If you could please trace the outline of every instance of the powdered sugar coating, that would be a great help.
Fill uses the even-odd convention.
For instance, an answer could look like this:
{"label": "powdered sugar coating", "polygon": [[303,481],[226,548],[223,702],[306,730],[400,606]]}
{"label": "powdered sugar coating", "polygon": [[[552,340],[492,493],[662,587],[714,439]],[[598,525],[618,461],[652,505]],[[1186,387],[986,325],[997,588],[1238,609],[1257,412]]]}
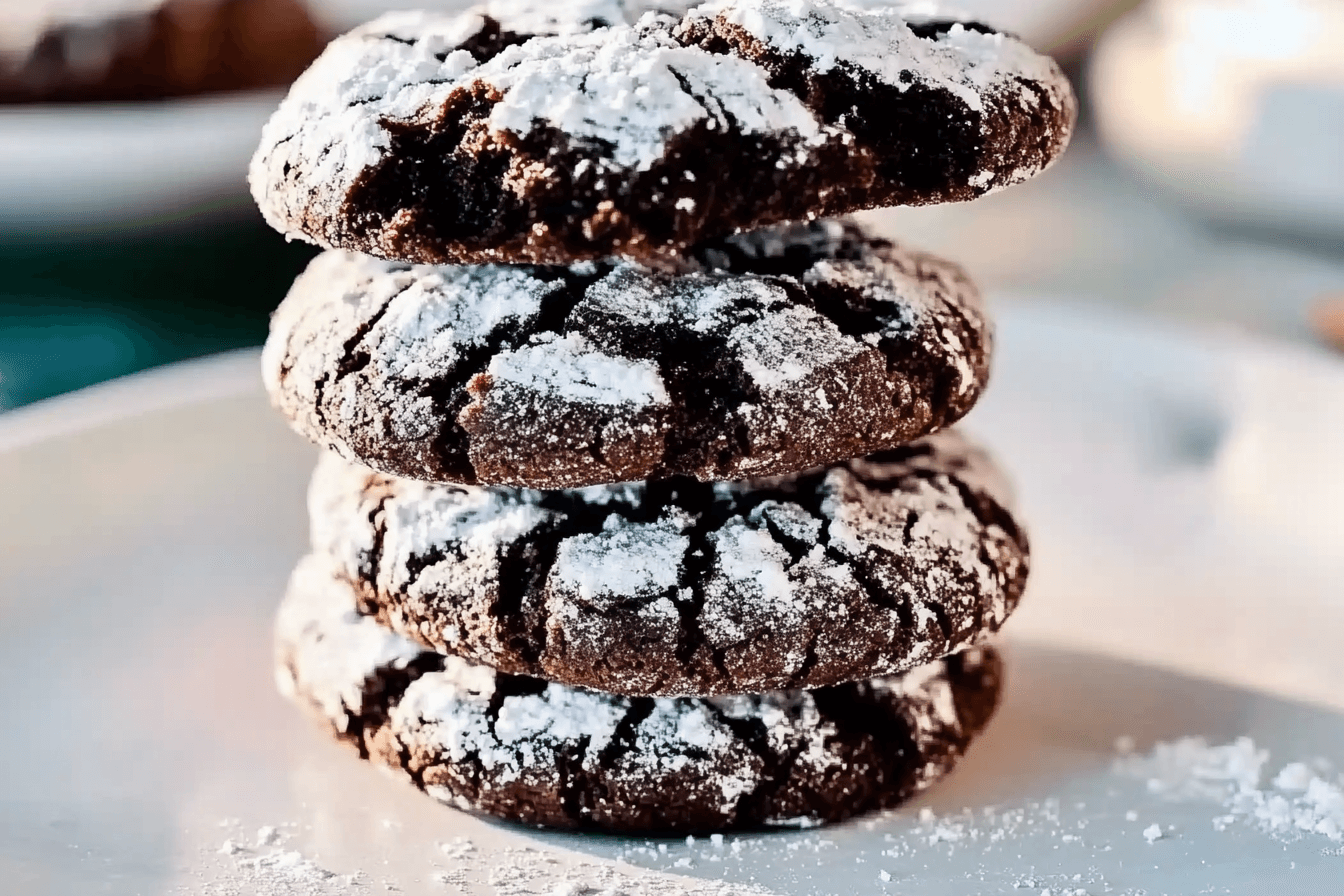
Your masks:
{"label": "powdered sugar coating", "polygon": [[395,475],[435,481],[482,482],[557,488],[685,474],[708,480],[790,472],[899,445],[958,420],[976,401],[987,379],[991,333],[974,286],[953,264],[870,237],[852,226],[824,221],[766,229],[699,248],[699,270],[669,275],[619,261],[554,268],[511,266],[411,266],[338,252],[321,255],[301,277],[275,315],[262,363],[271,398],[302,434],[346,457]]}
{"label": "powdered sugar coating", "polygon": [[625,694],[720,694],[827,685],[910,669],[978,642],[1003,624],[1020,597],[1027,573],[1027,541],[1012,517],[1006,488],[988,457],[951,430],[902,449],[792,477],[710,484],[681,480],[559,491],[431,485],[381,475],[326,455],[309,489],[314,551],[331,559],[359,592],[362,609],[426,646],[519,674]]}
{"label": "powdered sugar coating", "polygon": [[650,4],[587,3],[577,11],[524,1],[480,6],[461,14],[401,13],[386,15],[337,39],[293,88],[267,126],[249,172],[253,194],[269,223],[290,237],[418,262],[485,261],[561,263],[619,253],[641,257],[672,257],[689,244],[747,227],[883,205],[963,200],[1027,179],[1052,162],[1066,145],[1075,113],[1071,89],[1055,64],[1008,36],[974,25],[935,23],[893,7],[864,9],[841,0],[725,0],[677,14],[643,12]]}
{"label": "powdered sugar coating", "polygon": [[[354,594],[333,578],[297,577],[280,613],[295,622],[277,628],[279,676],[286,690],[372,759],[401,772],[436,799],[465,810],[493,814],[528,823],[652,833],[836,821],[856,813],[894,805],[946,774],[993,711],[999,689],[999,660],[991,650],[976,650],[943,660],[909,678],[858,683],[823,692],[792,691],[723,698],[626,698],[503,674],[450,657],[422,653],[415,660],[380,666],[379,651],[391,636],[373,620],[353,614]],[[359,693],[338,706],[319,695]]]}

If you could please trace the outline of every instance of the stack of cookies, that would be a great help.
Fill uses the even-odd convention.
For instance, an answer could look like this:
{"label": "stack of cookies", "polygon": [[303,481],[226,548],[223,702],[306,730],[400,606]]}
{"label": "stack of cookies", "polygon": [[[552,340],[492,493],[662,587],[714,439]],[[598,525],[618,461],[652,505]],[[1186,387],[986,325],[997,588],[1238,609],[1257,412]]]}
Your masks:
{"label": "stack of cookies", "polygon": [[267,128],[250,174],[255,197],[278,230],[326,246],[275,314],[263,361],[269,393],[297,430],[326,448],[310,489],[312,551],[295,572],[277,623],[280,686],[343,739],[448,805],[534,824],[654,833],[829,822],[898,803],[946,773],[990,718],[999,696],[1002,662],[986,641],[1016,607],[1027,575],[1027,546],[998,469],[950,426],[972,407],[986,384],[992,335],[975,288],[957,266],[822,216],[886,205],[968,200],[1035,175],[1060,155],[1074,122],[1074,95],[1054,63],[988,26],[837,0],[721,0],[678,12],[610,0],[556,5],[513,0],[455,15],[389,14],[337,40],[297,83]]}

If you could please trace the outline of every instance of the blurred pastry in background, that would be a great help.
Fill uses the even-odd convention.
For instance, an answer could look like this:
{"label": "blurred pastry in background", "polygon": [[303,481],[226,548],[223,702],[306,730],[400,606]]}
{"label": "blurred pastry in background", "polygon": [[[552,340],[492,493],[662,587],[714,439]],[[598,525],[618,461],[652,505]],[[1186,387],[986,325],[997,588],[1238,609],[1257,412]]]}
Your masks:
{"label": "blurred pastry in background", "polygon": [[1313,305],[1310,314],[1313,325],[1318,335],[1335,348],[1344,351],[1344,291],[1320,297]]}
{"label": "blurred pastry in background", "polygon": [[142,100],[283,85],[293,80],[318,55],[328,35],[310,16],[301,0],[33,0],[6,9],[0,19],[0,103],[71,102]]}
{"label": "blurred pastry in background", "polygon": [[1212,217],[1265,227],[1313,233],[1333,238],[1344,235],[1344,23],[1344,4],[1338,0],[1151,0],[1103,35],[1091,64],[1093,107],[1103,142],[1113,155]]}

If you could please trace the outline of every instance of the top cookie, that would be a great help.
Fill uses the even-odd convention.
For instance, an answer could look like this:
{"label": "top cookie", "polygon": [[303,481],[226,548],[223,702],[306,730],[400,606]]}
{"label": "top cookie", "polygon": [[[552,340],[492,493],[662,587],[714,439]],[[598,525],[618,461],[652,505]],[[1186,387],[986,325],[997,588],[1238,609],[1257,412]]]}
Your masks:
{"label": "top cookie", "polygon": [[1077,109],[1069,83],[1052,60],[979,23],[917,17],[893,7],[864,8],[846,0],[718,0],[674,16],[611,0],[560,13],[534,1],[488,4],[458,15],[411,13],[386,15],[336,40],[300,79],[266,127],[249,175],[254,195],[269,223],[289,236],[407,262],[567,262],[618,254],[649,259],[674,256],[694,242],[761,225],[882,206],[967,200],[1034,176],[1063,152]]}

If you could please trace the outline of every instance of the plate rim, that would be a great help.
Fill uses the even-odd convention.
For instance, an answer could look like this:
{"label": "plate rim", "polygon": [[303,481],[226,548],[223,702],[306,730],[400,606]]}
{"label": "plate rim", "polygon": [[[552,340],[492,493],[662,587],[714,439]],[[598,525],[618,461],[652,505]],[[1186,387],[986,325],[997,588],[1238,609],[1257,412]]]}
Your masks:
{"label": "plate rim", "polygon": [[64,123],[136,115],[163,117],[186,111],[196,111],[218,106],[236,106],[250,108],[266,103],[277,105],[287,92],[288,86],[280,86],[211,92],[142,100],[54,103],[28,103],[0,106],[0,126],[13,122],[40,118]]}
{"label": "plate rim", "polygon": [[22,406],[0,414],[0,454],[28,448],[49,441],[73,436],[155,412],[164,412],[208,401],[234,397],[262,389],[259,347],[248,347],[156,366]]}
{"label": "plate rim", "polygon": [[[287,87],[212,93],[150,101],[0,106],[0,162],[10,173],[0,177],[0,186],[12,187],[0,192],[0,236],[20,240],[52,233],[100,231],[110,226],[135,229],[168,217],[219,217],[251,203],[246,189],[246,166],[265,123],[279,105]],[[152,161],[160,178],[147,188],[143,170]],[[113,135],[110,153],[94,139],[103,132]],[[203,134],[208,138],[209,151],[201,153]]]}

